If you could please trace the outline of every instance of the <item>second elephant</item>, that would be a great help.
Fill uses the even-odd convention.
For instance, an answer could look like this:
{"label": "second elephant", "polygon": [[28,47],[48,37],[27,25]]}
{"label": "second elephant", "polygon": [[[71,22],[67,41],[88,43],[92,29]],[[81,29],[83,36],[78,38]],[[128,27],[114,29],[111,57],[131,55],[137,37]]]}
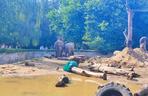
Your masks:
{"label": "second elephant", "polygon": [[70,56],[74,55],[74,52],[75,46],[73,42],[68,42],[70,43],[66,43],[64,47],[66,48],[64,48],[65,56]]}

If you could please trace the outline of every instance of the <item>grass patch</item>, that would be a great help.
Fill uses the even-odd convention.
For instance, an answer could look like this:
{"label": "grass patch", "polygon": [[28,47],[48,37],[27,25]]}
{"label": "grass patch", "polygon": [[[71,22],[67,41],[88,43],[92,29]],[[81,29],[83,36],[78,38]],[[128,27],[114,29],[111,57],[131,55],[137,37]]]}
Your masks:
{"label": "grass patch", "polygon": [[53,52],[55,50],[52,49],[46,50],[32,49],[0,49],[0,53],[10,53],[23,52]]}

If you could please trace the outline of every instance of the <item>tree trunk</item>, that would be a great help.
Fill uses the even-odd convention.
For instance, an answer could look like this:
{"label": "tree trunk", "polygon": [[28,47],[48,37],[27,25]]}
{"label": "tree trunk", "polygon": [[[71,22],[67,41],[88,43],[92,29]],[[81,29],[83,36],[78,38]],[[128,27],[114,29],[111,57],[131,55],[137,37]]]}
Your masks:
{"label": "tree trunk", "polygon": [[132,33],[133,29],[133,12],[130,8],[127,10],[128,16],[128,32],[127,36],[126,45],[128,48],[132,48],[132,39],[133,31]]}

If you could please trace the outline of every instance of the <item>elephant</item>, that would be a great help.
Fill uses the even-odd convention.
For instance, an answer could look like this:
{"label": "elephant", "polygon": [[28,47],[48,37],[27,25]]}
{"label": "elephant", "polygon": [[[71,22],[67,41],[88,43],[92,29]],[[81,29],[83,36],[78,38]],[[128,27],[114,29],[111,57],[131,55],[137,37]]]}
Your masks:
{"label": "elephant", "polygon": [[55,51],[56,53],[56,57],[62,57],[64,46],[64,42],[60,39],[58,39],[54,44]]}
{"label": "elephant", "polygon": [[73,42],[68,42],[70,43],[66,43],[64,47],[65,56],[70,56],[74,55],[74,52],[75,46]]}
{"label": "elephant", "polygon": [[146,51],[148,49],[146,47],[148,39],[146,36],[142,36],[144,37],[141,37],[139,41],[140,45],[140,49],[143,51]]}

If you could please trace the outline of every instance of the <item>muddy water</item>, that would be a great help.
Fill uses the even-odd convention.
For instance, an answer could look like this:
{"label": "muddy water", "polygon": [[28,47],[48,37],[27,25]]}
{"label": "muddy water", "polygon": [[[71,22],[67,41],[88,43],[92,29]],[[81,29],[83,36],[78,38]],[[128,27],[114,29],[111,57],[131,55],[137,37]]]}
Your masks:
{"label": "muddy water", "polygon": [[[98,85],[107,83],[107,81],[104,81],[99,79],[86,77],[74,75],[69,75],[69,76],[71,79],[71,84],[64,88],[56,88],[55,86],[56,80],[57,82],[58,75],[50,75],[46,76],[30,77],[6,77],[0,78],[0,96],[95,96],[95,95]],[[128,84],[128,88],[129,86],[132,92],[136,92],[140,87],[140,86],[132,84]]]}

